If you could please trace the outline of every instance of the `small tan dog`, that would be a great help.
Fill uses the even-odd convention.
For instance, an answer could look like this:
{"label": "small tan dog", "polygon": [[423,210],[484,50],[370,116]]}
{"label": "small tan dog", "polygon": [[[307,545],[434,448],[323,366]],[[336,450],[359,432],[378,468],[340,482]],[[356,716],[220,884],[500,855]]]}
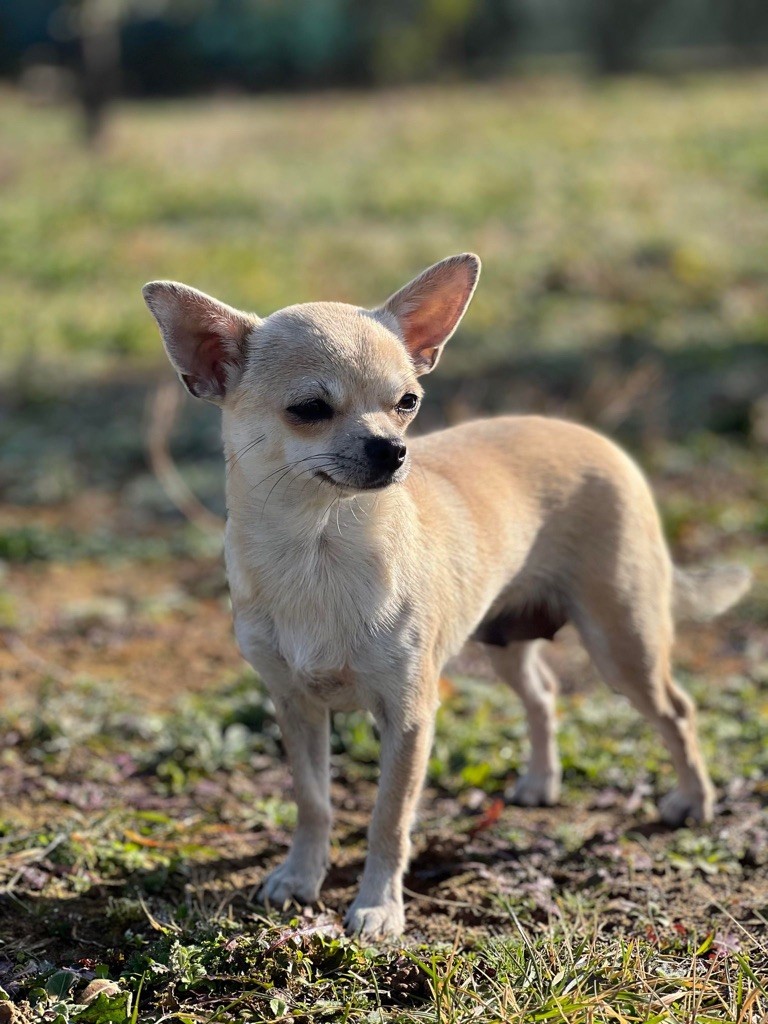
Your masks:
{"label": "small tan dog", "polygon": [[403,929],[402,877],[409,857],[409,835],[430,752],[441,668],[471,636],[485,644],[498,673],[521,697],[528,718],[532,753],[513,798],[522,805],[553,804],[559,799],[560,771],[555,734],[555,679],[540,655],[540,644],[570,620],[607,683],[626,696],[658,730],[675,766],[679,784],[661,803],[661,818],[672,824],[711,819],[714,794],[698,746],[693,705],[673,680],[670,662],[674,615],[707,618],[725,610],[747,590],[750,575],[737,567],[686,574],[673,569],[648,484],[634,462],[604,437],[572,423],[536,417],[506,417],[469,423],[404,443],[422,397],[418,377],[432,370],[470,302],[481,266],[477,256],[463,253],[432,266],[374,311],[339,303],[300,304],[263,318],[242,313],[182,284],[158,281],[144,287],[145,300],[159,325],[169,358],[190,393],[221,405],[227,470],[226,558],[238,644],[270,689],[293,771],[299,820],[289,856],[265,881],[260,895],[270,904],[316,901],[328,866],[331,813],[329,798],[329,710],[368,709],[381,734],[381,781],[369,833],[369,851],[358,895],[346,917],[347,929],[366,938],[395,935]]}

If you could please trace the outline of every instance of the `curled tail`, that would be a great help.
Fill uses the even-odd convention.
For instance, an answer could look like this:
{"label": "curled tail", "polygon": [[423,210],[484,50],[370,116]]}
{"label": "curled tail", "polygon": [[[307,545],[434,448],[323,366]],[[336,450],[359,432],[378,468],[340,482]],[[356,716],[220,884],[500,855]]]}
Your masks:
{"label": "curled tail", "polygon": [[707,621],[721,615],[740,600],[749,591],[752,581],[752,574],[744,567],[736,565],[725,565],[698,569],[686,569],[674,568],[673,589],[673,608],[675,621]]}

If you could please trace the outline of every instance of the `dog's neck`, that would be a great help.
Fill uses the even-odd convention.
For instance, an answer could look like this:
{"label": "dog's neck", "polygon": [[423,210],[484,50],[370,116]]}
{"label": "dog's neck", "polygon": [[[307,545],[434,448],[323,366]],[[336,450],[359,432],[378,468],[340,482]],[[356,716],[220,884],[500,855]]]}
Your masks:
{"label": "dog's neck", "polygon": [[[227,506],[226,562],[236,621],[240,621],[246,638],[256,628],[263,641],[273,646],[294,672],[314,674],[343,668],[373,628],[395,619],[404,599],[399,581],[408,577],[395,569],[409,549],[406,513],[410,497],[401,485],[348,497],[317,480],[298,477],[280,479],[281,468],[270,466],[265,458],[253,459],[247,465],[231,464],[227,476]],[[273,472],[275,476],[261,484],[262,479]],[[254,628],[254,619],[263,624]]]}

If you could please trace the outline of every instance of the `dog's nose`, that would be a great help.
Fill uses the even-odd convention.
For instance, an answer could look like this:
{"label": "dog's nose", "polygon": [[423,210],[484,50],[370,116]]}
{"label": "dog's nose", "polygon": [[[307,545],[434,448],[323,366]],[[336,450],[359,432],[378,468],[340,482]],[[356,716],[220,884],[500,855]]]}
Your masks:
{"label": "dog's nose", "polygon": [[381,471],[393,472],[404,462],[407,452],[406,446],[398,439],[375,437],[367,439],[364,446],[366,455],[374,468]]}

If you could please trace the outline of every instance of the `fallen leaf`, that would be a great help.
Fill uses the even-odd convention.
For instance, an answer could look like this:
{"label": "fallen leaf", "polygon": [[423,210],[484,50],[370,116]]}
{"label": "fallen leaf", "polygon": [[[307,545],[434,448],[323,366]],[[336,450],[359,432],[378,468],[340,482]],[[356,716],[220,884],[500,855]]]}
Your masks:
{"label": "fallen leaf", "polygon": [[470,838],[474,838],[477,834],[490,828],[497,823],[500,818],[505,806],[504,801],[500,798],[495,798],[476,823],[469,829],[468,834]]}

